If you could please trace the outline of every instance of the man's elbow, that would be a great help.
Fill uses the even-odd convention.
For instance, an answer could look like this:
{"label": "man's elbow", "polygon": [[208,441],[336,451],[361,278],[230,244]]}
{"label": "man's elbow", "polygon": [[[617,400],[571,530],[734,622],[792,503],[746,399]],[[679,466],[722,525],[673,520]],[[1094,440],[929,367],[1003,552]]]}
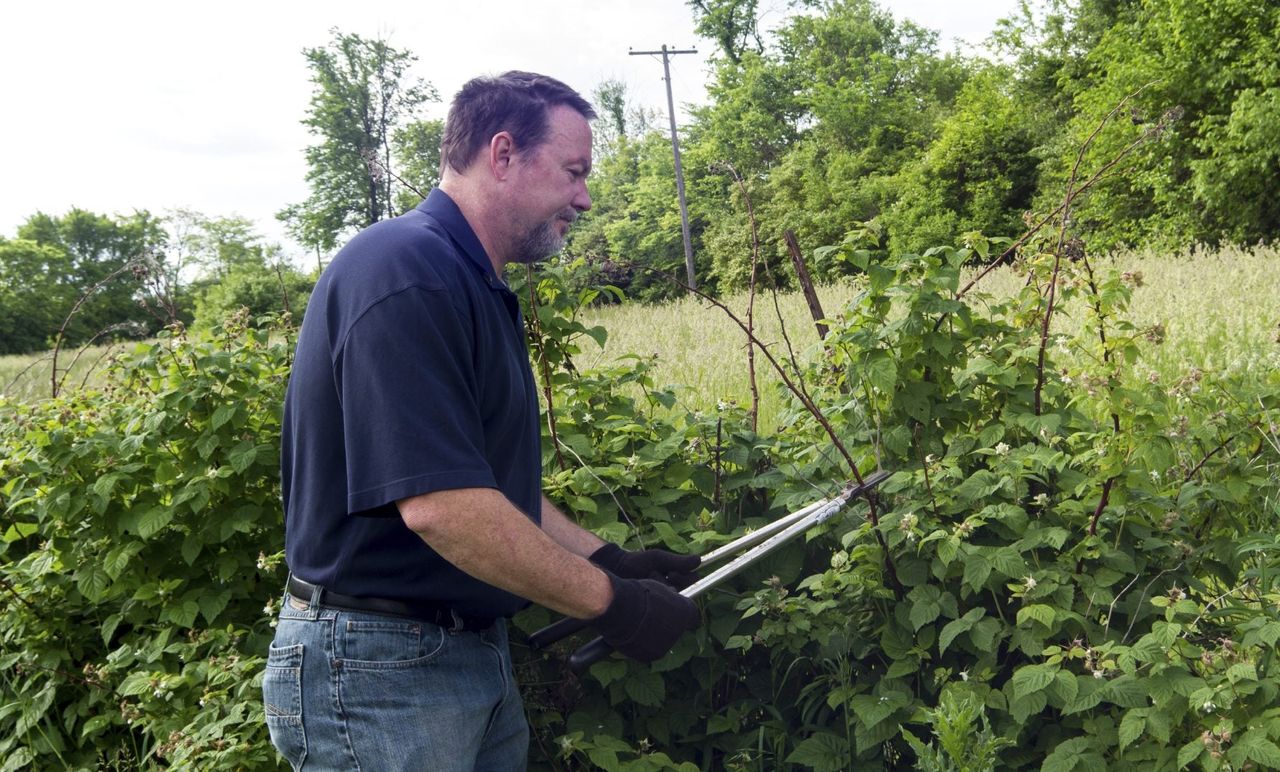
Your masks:
{"label": "man's elbow", "polygon": [[439,535],[449,519],[448,515],[449,505],[448,501],[438,493],[429,493],[397,501],[397,506],[402,520],[408,528],[426,539]]}

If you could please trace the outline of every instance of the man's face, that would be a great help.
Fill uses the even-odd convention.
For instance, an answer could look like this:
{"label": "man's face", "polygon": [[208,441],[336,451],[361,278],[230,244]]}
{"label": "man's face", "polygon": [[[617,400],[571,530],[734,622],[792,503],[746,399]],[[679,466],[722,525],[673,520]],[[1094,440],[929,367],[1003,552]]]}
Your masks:
{"label": "man's face", "polygon": [[580,213],[591,209],[591,200],[585,183],[591,167],[591,132],[587,119],[571,108],[557,105],[548,111],[548,132],[545,142],[525,153],[519,153],[516,162],[516,177],[511,210],[513,244],[512,261],[527,263],[544,259],[561,251],[570,226]]}

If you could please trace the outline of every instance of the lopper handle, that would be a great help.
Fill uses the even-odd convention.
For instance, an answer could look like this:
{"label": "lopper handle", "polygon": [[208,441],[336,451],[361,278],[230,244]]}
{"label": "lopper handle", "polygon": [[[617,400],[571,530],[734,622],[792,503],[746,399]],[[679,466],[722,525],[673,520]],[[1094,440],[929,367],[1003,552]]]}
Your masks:
{"label": "lopper handle", "polygon": [[530,644],[536,649],[542,649],[587,627],[590,620],[566,617],[531,634],[529,638]]}
{"label": "lopper handle", "polygon": [[613,647],[605,641],[603,637],[598,637],[576,650],[570,657],[568,662],[572,671],[580,674],[585,671],[593,664],[613,652]]}

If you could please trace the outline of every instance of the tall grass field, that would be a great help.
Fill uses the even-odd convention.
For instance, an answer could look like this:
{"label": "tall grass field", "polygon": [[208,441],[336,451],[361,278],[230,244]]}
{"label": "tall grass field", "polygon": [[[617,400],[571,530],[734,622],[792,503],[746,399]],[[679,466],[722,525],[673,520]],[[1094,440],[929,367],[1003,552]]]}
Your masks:
{"label": "tall grass field", "polygon": [[[1139,327],[1163,326],[1163,344],[1150,348],[1136,375],[1175,381],[1194,368],[1257,377],[1280,367],[1280,248],[1227,249],[1176,254],[1129,254],[1093,261],[1096,271],[1120,270],[1142,274],[1130,306],[1131,321]],[[657,385],[677,385],[681,404],[689,410],[708,410],[721,401],[751,402],[745,335],[721,309],[693,296],[660,306],[624,305],[595,308],[583,321],[604,326],[610,334],[603,349],[586,339],[580,366],[602,365],[630,355],[657,356],[653,374]],[[818,337],[806,303],[799,293],[780,294],[775,301],[769,292],[758,292],[753,313],[758,337],[772,346],[775,356],[783,360],[787,353],[782,327],[800,359],[817,354]],[[760,356],[755,357],[761,395],[760,428],[767,432],[783,400],[775,386],[778,380]],[[819,286],[818,291],[826,316],[836,317],[857,293],[853,284]],[[984,278],[976,289],[997,296],[1017,292],[1025,278],[1003,268]],[[1084,308],[1067,306],[1055,320],[1055,331],[1066,334],[1078,332]],[[749,297],[745,291],[725,299],[726,305],[745,321]]]}
{"label": "tall grass field", "polygon": [[[1177,254],[1131,254],[1095,261],[1095,269],[1139,272],[1142,277],[1131,304],[1131,319],[1138,327],[1163,326],[1164,344],[1151,348],[1142,366],[1174,381],[1193,368],[1257,376],[1280,367],[1280,248],[1228,249]],[[677,385],[681,405],[691,410],[707,410],[722,401],[750,402],[745,335],[721,310],[693,296],[662,305],[627,304],[590,309],[583,321],[604,326],[610,335],[603,349],[586,337],[579,366],[600,366],[633,355],[657,357],[653,376],[658,385]],[[783,293],[775,297],[763,291],[756,296],[754,313],[757,335],[782,359],[787,353],[778,311],[789,339],[800,358],[814,356],[819,340],[806,304],[798,293]],[[46,354],[0,357],[0,395],[18,402],[48,396],[51,386],[51,357]],[[137,344],[128,343],[61,352],[58,367],[72,366],[65,378],[66,389],[92,382],[110,353]],[[782,401],[775,387],[777,379],[760,356],[755,363],[761,392],[761,428],[767,430]],[[857,292],[850,283],[818,287],[825,314],[836,317]],[[1010,270],[1000,270],[984,278],[978,289],[997,296],[1017,291],[1024,279]],[[1056,322],[1058,332],[1075,333],[1081,309],[1066,307]],[[749,296],[743,291],[724,300],[744,320]]]}

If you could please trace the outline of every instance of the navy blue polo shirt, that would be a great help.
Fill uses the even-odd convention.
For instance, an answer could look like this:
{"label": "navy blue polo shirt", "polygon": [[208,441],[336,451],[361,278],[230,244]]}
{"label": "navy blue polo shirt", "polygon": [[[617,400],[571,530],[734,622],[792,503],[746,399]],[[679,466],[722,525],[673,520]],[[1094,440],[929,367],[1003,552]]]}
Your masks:
{"label": "navy blue polo shirt", "polygon": [[322,274],[307,307],[286,396],[282,434],[282,487],[286,518],[286,557],[291,570],[301,578],[347,595],[443,603],[468,616],[508,616],[527,604],[523,599],[472,578],[448,563],[402,523],[395,501],[438,490],[478,487],[497,489],[534,522],[540,522],[540,432],[537,400],[518,301],[494,270],[476,235],[448,194],[435,189],[415,210],[372,226],[351,239]]}

